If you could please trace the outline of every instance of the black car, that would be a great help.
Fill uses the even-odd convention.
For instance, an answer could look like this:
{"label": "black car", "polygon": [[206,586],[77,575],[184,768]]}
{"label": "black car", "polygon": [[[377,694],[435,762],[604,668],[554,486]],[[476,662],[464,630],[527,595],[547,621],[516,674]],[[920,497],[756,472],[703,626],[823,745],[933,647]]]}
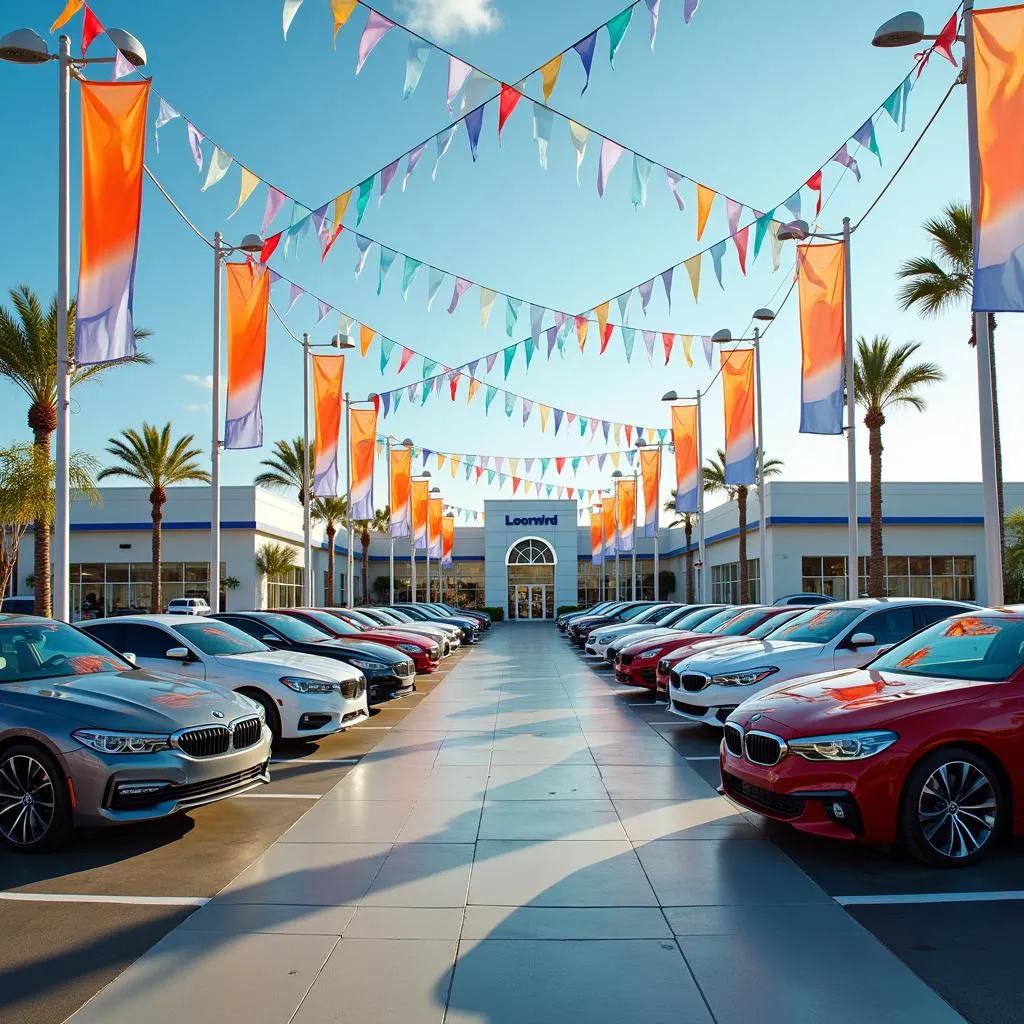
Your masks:
{"label": "black car", "polygon": [[334,658],[359,669],[366,678],[368,704],[380,703],[415,691],[415,665],[408,656],[392,648],[373,642],[336,638],[307,622],[282,613],[270,611],[222,612],[208,617],[229,623],[275,650],[283,650]]}
{"label": "black car", "polygon": [[585,616],[574,620],[569,625],[568,632],[571,641],[581,647],[585,645],[589,632],[602,626],[629,621],[640,614],[648,608],[655,606],[656,602],[650,601],[624,602],[620,607],[602,614]]}
{"label": "black car", "polygon": [[418,621],[429,623],[433,622],[456,626],[460,629],[462,643],[468,644],[477,642],[480,634],[480,623],[476,620],[469,617],[444,614],[421,603],[412,604],[404,603],[391,606]]}

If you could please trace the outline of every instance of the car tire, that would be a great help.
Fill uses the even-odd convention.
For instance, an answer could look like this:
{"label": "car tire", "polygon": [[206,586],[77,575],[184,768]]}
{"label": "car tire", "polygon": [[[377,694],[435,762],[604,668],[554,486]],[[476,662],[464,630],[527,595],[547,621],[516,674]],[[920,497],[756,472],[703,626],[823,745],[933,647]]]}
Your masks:
{"label": "car tire", "polygon": [[279,744],[282,739],[282,728],[280,715],[271,698],[263,692],[258,690],[246,688],[238,691],[264,708],[266,723],[272,734],[272,744]]}
{"label": "car tire", "polygon": [[931,753],[918,762],[908,776],[904,786],[899,808],[898,843],[903,850],[921,861],[940,867],[961,867],[974,863],[987,855],[1005,825],[1006,799],[999,774],[988,759],[971,750],[955,747],[946,747]]}
{"label": "car tire", "polygon": [[[66,845],[70,839],[72,828],[71,802],[64,772],[50,753],[34,743],[17,743],[6,748],[0,756],[0,843],[14,852],[28,854],[52,852]],[[19,795],[32,798],[35,815],[26,821],[25,815],[17,810],[19,803],[15,801]]]}

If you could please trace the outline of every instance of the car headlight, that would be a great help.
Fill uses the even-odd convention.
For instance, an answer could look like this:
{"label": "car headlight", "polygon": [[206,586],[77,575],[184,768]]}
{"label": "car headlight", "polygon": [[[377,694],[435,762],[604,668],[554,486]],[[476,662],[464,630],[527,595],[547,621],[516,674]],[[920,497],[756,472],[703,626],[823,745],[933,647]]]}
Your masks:
{"label": "car headlight", "polygon": [[254,710],[261,723],[265,725],[266,723],[266,712],[264,706],[260,702],[253,700]]}
{"label": "car headlight", "polygon": [[368,672],[379,673],[384,666],[382,662],[371,661],[355,659],[350,659],[348,663],[353,666]]}
{"label": "car headlight", "polygon": [[638,655],[638,660],[647,660],[658,657],[661,653],[657,648],[652,650],[646,651]]}
{"label": "car headlight", "polygon": [[99,752],[107,754],[147,754],[169,749],[170,739],[168,735],[136,733],[122,733],[91,729],[78,729],[71,734],[76,741]]}
{"label": "car headlight", "polygon": [[885,750],[898,740],[898,734],[887,731],[867,731],[805,738],[788,741],[789,751],[811,761],[838,761],[861,760],[875,755]]}
{"label": "car headlight", "polygon": [[315,679],[304,677],[286,676],[280,678],[280,682],[296,692],[308,694],[324,694],[333,692],[338,689],[338,683],[319,679]]}
{"label": "car headlight", "polygon": [[765,666],[752,669],[712,676],[710,681],[711,685],[734,686],[749,686],[757,684],[778,671],[778,667]]}
{"label": "car headlight", "polygon": [[421,649],[418,645],[410,643],[400,643],[396,646],[399,650],[410,653],[419,653]]}

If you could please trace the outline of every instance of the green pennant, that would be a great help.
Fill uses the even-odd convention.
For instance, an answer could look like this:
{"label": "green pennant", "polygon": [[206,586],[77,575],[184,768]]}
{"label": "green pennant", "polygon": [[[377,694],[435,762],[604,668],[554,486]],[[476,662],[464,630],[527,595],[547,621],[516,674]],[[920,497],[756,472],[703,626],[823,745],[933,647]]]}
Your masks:
{"label": "green pennant", "polygon": [[581,437],[585,436],[587,426],[589,421],[586,417],[581,416],[579,417],[580,431],[580,435]]}
{"label": "green pennant", "polygon": [[517,346],[514,345],[504,348],[504,378],[507,380],[515,355]]}
{"label": "green pennant", "polygon": [[756,261],[759,251],[770,226],[774,219],[775,207],[773,209],[762,215],[757,220],[755,226],[755,234],[753,254],[753,261]]}
{"label": "green pennant", "polygon": [[629,6],[605,24],[609,34],[609,56],[610,64],[614,69],[614,58],[617,50],[623,38],[631,18],[633,6]]}
{"label": "green pennant", "polygon": [[581,457],[577,456],[577,457],[572,458],[571,463],[572,471],[574,475],[578,472],[581,461]]}
{"label": "green pennant", "polygon": [[516,397],[515,393],[505,392],[504,403],[505,413],[507,417],[511,417],[514,411]]}
{"label": "green pennant", "polygon": [[402,287],[401,293],[403,300],[407,300],[408,292],[411,285],[422,263],[408,255],[404,255],[404,261]]}
{"label": "green pennant", "polygon": [[506,317],[506,333],[510,338],[514,332],[518,318],[519,310],[522,304],[522,300],[507,296]]}
{"label": "green pennant", "polygon": [[622,336],[627,363],[631,362],[635,339],[635,328],[622,326],[620,329]]}
{"label": "green pennant", "polygon": [[497,388],[491,385],[486,385],[485,400],[485,415],[489,412],[489,408],[497,392]]}
{"label": "green pennant", "polygon": [[357,199],[357,226],[360,224],[368,204],[375,180],[375,176],[371,176],[358,185],[359,193]]}
{"label": "green pennant", "polygon": [[387,366],[394,348],[395,344],[392,340],[382,336],[381,341],[380,364],[380,372],[383,373]]}
{"label": "green pennant", "polygon": [[424,378],[431,378],[437,366],[437,362],[425,356],[422,359],[422,371],[421,376]]}
{"label": "green pennant", "polygon": [[495,476],[495,472],[492,468],[487,470],[488,478],[488,484],[493,484]]}
{"label": "green pennant", "polygon": [[524,351],[526,364],[526,369],[529,369],[531,361],[536,350],[536,346],[532,338],[525,341]]}
{"label": "green pennant", "polygon": [[550,464],[550,458],[546,457],[540,458],[541,477],[544,477]]}
{"label": "green pennant", "polygon": [[392,393],[393,397],[392,411],[397,412],[403,395],[405,390],[404,388],[400,388]]}

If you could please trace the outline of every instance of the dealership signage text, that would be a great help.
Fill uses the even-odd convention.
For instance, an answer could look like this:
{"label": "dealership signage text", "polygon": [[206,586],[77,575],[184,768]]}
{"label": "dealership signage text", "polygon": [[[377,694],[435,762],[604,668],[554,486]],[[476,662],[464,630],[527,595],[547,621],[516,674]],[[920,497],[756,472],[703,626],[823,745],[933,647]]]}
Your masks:
{"label": "dealership signage text", "polygon": [[545,525],[557,526],[558,522],[558,515],[548,516],[516,517],[505,515],[505,526],[547,526]]}

